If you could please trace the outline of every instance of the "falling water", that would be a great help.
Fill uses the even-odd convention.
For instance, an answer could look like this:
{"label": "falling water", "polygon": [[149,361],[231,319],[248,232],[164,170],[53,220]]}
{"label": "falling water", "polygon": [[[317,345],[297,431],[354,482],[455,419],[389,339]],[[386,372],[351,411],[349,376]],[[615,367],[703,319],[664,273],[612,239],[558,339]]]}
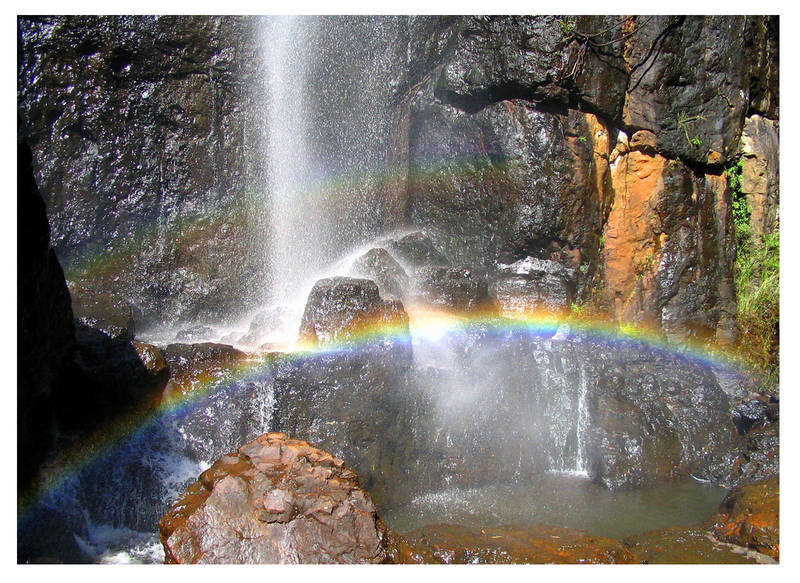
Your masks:
{"label": "falling water", "polygon": [[576,464],[575,473],[588,476],[588,471],[586,455],[586,434],[588,426],[587,391],[587,384],[585,367],[581,365],[580,372],[580,390],[577,407],[578,413],[576,425]]}
{"label": "falling water", "polygon": [[307,200],[311,190],[307,142],[309,127],[305,100],[307,71],[306,46],[307,37],[302,19],[298,17],[276,17],[263,20],[262,38],[267,80],[267,93],[265,103],[269,137],[264,155],[268,163],[268,183],[267,202],[271,220],[268,262],[272,269],[272,300],[276,303],[290,304],[298,297],[307,278],[319,268],[317,249],[322,236],[323,226],[309,216]]}

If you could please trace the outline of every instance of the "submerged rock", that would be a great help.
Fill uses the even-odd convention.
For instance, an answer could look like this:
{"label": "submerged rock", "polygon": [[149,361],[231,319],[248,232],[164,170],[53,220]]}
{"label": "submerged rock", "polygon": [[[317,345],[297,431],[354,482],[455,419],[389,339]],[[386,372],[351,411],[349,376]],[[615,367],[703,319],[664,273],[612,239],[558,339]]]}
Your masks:
{"label": "submerged rock", "polygon": [[456,525],[433,525],[413,532],[405,536],[390,534],[389,554],[395,563],[432,564],[540,564],[544,563],[567,564],[629,564],[637,562],[636,557],[620,543],[609,538],[589,535],[582,531],[558,526],[540,525],[533,527],[491,527],[481,528]]}
{"label": "submerged rock", "polygon": [[664,529],[627,537],[623,542],[643,563],[652,564],[761,564],[774,562],[769,557],[742,547],[721,542],[715,539],[707,529],[696,527],[670,527]]}
{"label": "submerged rock", "polygon": [[400,300],[382,300],[378,287],[372,280],[341,277],[318,280],[311,290],[302,319],[299,335],[300,341],[313,346],[344,342],[356,339],[359,334],[385,330],[392,334],[403,333],[408,334],[408,317]]}
{"label": "submerged rock", "polygon": [[343,461],[302,441],[291,439],[280,433],[268,433],[239,448],[238,452],[223,456],[193,484],[184,493],[158,524],[167,563],[381,563],[386,561],[386,530],[379,518],[368,494],[359,488],[356,474],[345,466]]}

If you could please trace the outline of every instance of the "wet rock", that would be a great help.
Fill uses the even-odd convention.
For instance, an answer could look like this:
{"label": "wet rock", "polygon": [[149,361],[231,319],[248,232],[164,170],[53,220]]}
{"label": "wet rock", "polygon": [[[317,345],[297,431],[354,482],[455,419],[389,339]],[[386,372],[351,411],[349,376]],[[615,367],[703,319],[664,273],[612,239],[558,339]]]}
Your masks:
{"label": "wet rock", "polygon": [[730,492],[722,502],[713,528],[714,536],[720,540],[755,549],[774,558],[779,560],[779,477],[775,476],[766,480],[739,486]]}
{"label": "wet rock", "polygon": [[378,285],[381,296],[385,298],[392,297],[403,299],[409,287],[409,278],[402,266],[383,248],[376,248],[369,251],[359,258],[355,260],[351,268],[351,272],[354,276],[370,279]]}
{"label": "wet rock", "polygon": [[436,247],[429,234],[423,231],[418,231],[406,235],[397,240],[390,240],[388,243],[389,250],[402,261],[412,267],[425,266],[443,266],[448,264],[447,260],[444,256]]}
{"label": "wet rock", "polygon": [[410,439],[424,430],[416,424],[428,415],[410,376],[413,360],[410,348],[403,344],[377,341],[348,350],[321,354],[301,360],[289,359],[277,362],[272,383],[275,404],[271,427],[313,442],[335,455],[346,460],[359,474],[361,484],[379,505],[388,499],[397,500],[407,499],[414,491],[414,480],[410,479],[409,470],[424,462],[423,469],[429,468],[426,438]]}
{"label": "wet rock", "polygon": [[[272,334],[281,332],[287,323],[288,310],[281,306],[276,306],[256,314],[252,319],[247,333],[240,337],[236,337],[236,342],[249,346],[262,346],[267,338]],[[235,336],[231,334],[231,339]]]}
{"label": "wet rock", "polygon": [[166,563],[380,563],[386,561],[386,532],[368,495],[359,488],[356,476],[341,460],[300,440],[289,439],[282,433],[268,433],[239,448],[238,452],[223,456],[193,484],[189,487],[158,524]]}
{"label": "wet rock", "polygon": [[671,527],[666,529],[650,532],[625,538],[623,543],[642,563],[657,564],[760,564],[773,562],[769,557],[750,551],[746,548],[724,543],[714,539],[708,530],[703,528]]}
{"label": "wet rock", "polygon": [[408,317],[400,300],[385,300],[381,298],[378,287],[373,281],[365,279],[336,277],[318,281],[311,290],[301,322],[299,340],[312,346],[346,342],[357,339],[359,334],[386,331],[393,335],[408,335]]}
{"label": "wet rock", "polygon": [[512,313],[539,310],[554,312],[561,312],[567,310],[574,299],[575,281],[575,270],[567,268],[555,261],[527,257],[510,265],[500,265],[500,270],[493,280],[489,292],[497,301],[503,311]]}
{"label": "wet rock", "polygon": [[213,327],[205,325],[197,325],[186,329],[180,330],[175,336],[175,341],[178,343],[191,343],[206,339],[215,335],[216,331]]}
{"label": "wet rock", "polygon": [[[715,175],[697,176],[681,163],[667,160],[663,156],[638,150],[621,154],[611,165],[611,181],[615,195],[604,231],[603,262],[603,300],[618,320],[653,329],[662,329],[669,339],[677,342],[718,340],[730,344],[738,335],[733,319],[735,302],[732,274],[734,255],[733,232],[726,209],[727,186],[724,176]],[[698,239],[697,229],[704,232]]]}
{"label": "wet rock", "polygon": [[207,383],[216,379],[220,379],[235,372],[238,366],[242,365],[247,358],[246,354],[228,345],[211,343],[189,344],[174,343],[167,346],[162,353],[170,371],[170,379],[164,390],[163,398],[168,399],[175,393],[182,394],[187,394],[203,383]]}
{"label": "wet rock", "polygon": [[544,563],[563,564],[629,564],[637,562],[636,557],[619,542],[603,537],[591,536],[582,531],[563,527],[540,525],[533,527],[517,527],[513,526],[480,528],[455,525],[433,525],[402,536],[390,534],[389,553],[394,563],[433,564],[540,564]]}
{"label": "wet rock", "polygon": [[[649,130],[658,136],[659,149],[671,158],[707,163],[721,162],[711,154],[720,153],[723,159],[729,159],[736,150],[740,123],[748,107],[749,65],[743,58],[747,19],[738,17],[654,16],[637,16],[632,19],[636,31],[625,51],[625,61],[633,68],[622,117],[625,124]],[[715,57],[709,60],[707,50],[712,51]]]}
{"label": "wet rock", "polygon": [[162,353],[157,347],[146,343],[135,341],[131,342],[140,360],[150,375],[155,376],[168,373],[168,369]]}
{"label": "wet rock", "polygon": [[[250,236],[262,228],[243,219],[247,212],[243,193],[259,180],[257,155],[262,137],[254,117],[261,114],[241,106],[263,90],[254,19],[234,17],[63,16],[19,19],[20,61],[20,113],[39,163],[35,170],[51,215],[54,247],[72,282],[92,291],[95,298],[113,292],[148,316],[148,323],[209,318],[235,309],[245,296],[255,300],[266,276],[258,253],[253,253]],[[251,81],[242,85],[239,75]]]}
{"label": "wet rock", "polygon": [[417,270],[414,274],[414,298],[415,302],[441,309],[447,309],[462,312],[485,311],[494,311],[495,307],[488,293],[488,284],[486,278],[480,274],[470,269],[424,267]]}
{"label": "wet rock", "polygon": [[[590,109],[601,110],[607,117],[616,118],[621,111],[628,79],[622,57],[622,45],[613,32],[621,23],[619,17],[587,16],[569,19],[552,16],[513,17],[464,17],[459,21],[453,49],[437,82],[437,93],[443,101],[454,104],[468,111],[474,111],[494,101],[523,97],[531,100],[566,106],[573,99],[582,99]],[[569,22],[576,30],[596,39],[605,46],[602,54],[564,31]]]}
{"label": "wet rock", "polygon": [[647,363],[641,360],[639,356],[617,358],[602,366],[589,397],[589,474],[610,488],[638,486],[692,474],[699,479],[723,481],[733,462],[732,453],[741,442],[735,438],[733,426],[728,415],[729,401],[710,372],[698,366],[653,356]]}
{"label": "wet rock", "polygon": [[119,296],[115,294],[109,294],[95,295],[76,288],[73,292],[73,313],[76,320],[80,323],[101,331],[113,339],[119,339],[125,341],[130,341],[135,337],[136,329],[132,307]]}
{"label": "wet rock", "polygon": [[768,479],[779,475],[780,450],[779,429],[779,422],[774,422],[762,427],[754,428],[747,434],[743,444],[732,453],[733,459],[729,473],[725,478],[725,482],[730,486]]}
{"label": "wet rock", "polygon": [[765,398],[753,399],[740,403],[734,407],[731,413],[734,423],[740,435],[748,433],[752,428],[767,425],[777,420],[778,416],[778,407],[776,403],[771,403]]}

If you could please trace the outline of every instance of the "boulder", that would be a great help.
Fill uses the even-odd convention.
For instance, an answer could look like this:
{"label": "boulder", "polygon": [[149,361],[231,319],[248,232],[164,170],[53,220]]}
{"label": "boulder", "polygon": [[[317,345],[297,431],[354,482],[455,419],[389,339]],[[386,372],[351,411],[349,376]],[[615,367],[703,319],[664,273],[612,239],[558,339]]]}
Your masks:
{"label": "boulder", "polygon": [[730,491],[721,504],[713,529],[714,536],[720,540],[755,549],[778,560],[779,556],[779,476],[774,476],[763,481],[744,484]]}
{"label": "boulder", "polygon": [[538,525],[531,527],[511,526],[478,528],[458,525],[432,525],[402,536],[390,533],[389,553],[393,562],[417,564],[632,564],[637,562],[636,557],[620,543],[606,537],[592,536],[583,531],[558,526]]}
{"label": "boulder", "polygon": [[489,291],[504,312],[524,312],[538,310],[553,312],[565,312],[574,300],[576,279],[576,270],[566,267],[556,261],[527,257],[509,265],[501,264],[499,272],[493,279]]}
{"label": "boulder", "polygon": [[369,495],[359,488],[356,474],[345,466],[343,461],[303,441],[291,439],[280,433],[268,433],[240,447],[238,451],[222,457],[186,490],[159,522],[160,538],[165,551],[165,563],[240,563],[252,564],[275,563],[381,563],[386,561],[386,531],[376,512]]}
{"label": "boulder", "polygon": [[180,330],[175,336],[175,341],[178,343],[194,343],[203,340],[205,340],[216,335],[216,331],[213,327],[205,325],[197,325]]}
{"label": "boulder", "polygon": [[409,286],[409,278],[402,266],[383,248],[376,248],[370,250],[353,262],[350,272],[355,276],[369,279],[377,283],[381,297],[388,298],[394,297],[404,299]]}
{"label": "boulder", "polygon": [[341,277],[319,280],[314,286],[309,295],[301,322],[299,337],[301,343],[313,346],[356,341],[361,334],[386,332],[390,335],[409,335],[408,318],[402,303],[398,300],[385,300],[381,298],[378,286],[372,280]]}
{"label": "boulder", "polygon": [[414,301],[419,304],[441,309],[463,312],[485,311],[494,312],[496,308],[488,292],[488,284],[486,278],[473,270],[464,268],[424,267],[417,270],[414,274]]}
{"label": "boulder", "polygon": [[408,234],[396,240],[389,240],[388,245],[389,250],[403,262],[412,267],[427,266],[443,266],[449,264],[444,255],[439,251],[428,233],[424,231],[417,231]]}

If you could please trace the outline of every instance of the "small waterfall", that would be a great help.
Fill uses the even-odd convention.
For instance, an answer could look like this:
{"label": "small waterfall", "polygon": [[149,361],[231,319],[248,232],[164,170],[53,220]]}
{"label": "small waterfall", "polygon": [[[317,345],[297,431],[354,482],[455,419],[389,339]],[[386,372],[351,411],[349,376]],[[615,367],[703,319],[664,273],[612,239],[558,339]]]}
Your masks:
{"label": "small waterfall", "polygon": [[575,472],[579,474],[588,475],[588,464],[586,456],[586,435],[588,427],[587,386],[586,372],[583,364],[580,368],[580,375],[579,392],[577,408],[576,435],[576,457]]}

